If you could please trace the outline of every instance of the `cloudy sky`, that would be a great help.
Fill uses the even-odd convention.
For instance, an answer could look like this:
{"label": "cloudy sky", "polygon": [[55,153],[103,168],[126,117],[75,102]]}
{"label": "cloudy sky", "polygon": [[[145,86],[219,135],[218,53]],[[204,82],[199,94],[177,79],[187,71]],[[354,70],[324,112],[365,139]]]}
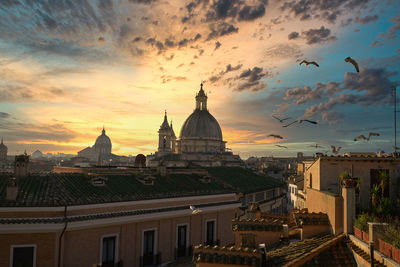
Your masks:
{"label": "cloudy sky", "polygon": [[[181,125],[194,109],[194,97],[202,80],[209,98],[207,107],[220,124],[228,147],[243,157],[272,155],[287,156],[303,151],[310,155],[318,151],[330,151],[330,145],[341,146],[343,152],[352,151],[391,152],[393,148],[393,99],[390,88],[400,82],[400,1],[336,0],[191,0],[1,0],[0,5],[0,133],[9,149],[9,154],[34,151],[74,153],[94,143],[104,125],[113,143],[113,152],[122,155],[155,152],[158,139],[157,131],[162,122],[165,109],[178,136]],[[272,115],[282,118],[289,117],[285,122],[301,119],[315,120],[319,124],[297,123],[285,128]],[[370,131],[380,133],[379,137],[372,137],[370,141],[352,141],[359,134],[368,135]],[[349,56],[356,60],[361,70],[358,74],[353,66],[343,60]],[[304,59],[318,62],[319,66],[298,64]],[[280,134],[283,140],[272,139],[268,134]],[[315,143],[324,147],[316,150]],[[278,148],[276,143],[289,148]]]}

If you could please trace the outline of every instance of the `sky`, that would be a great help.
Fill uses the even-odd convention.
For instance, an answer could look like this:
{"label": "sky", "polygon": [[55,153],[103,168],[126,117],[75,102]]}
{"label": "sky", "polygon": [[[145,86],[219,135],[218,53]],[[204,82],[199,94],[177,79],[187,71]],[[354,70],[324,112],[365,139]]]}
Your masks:
{"label": "sky", "polygon": [[[38,149],[45,153],[76,153],[83,148],[93,145],[103,126],[113,145],[113,153],[120,155],[150,154],[156,151],[158,143],[158,131],[166,109],[178,137],[182,125],[195,107],[195,97],[202,81],[208,96],[208,109],[220,124],[227,147],[244,158],[251,156],[295,156],[298,151],[310,155],[316,152],[331,153],[331,145],[342,148],[340,152],[392,152],[394,143],[394,121],[392,87],[400,84],[400,1],[344,0],[190,0],[1,0],[0,5],[0,136],[8,147],[9,154],[22,153],[25,149],[29,154]],[[361,134],[368,136],[369,132],[380,133],[368,140],[352,140]],[[312,124],[305,121],[286,127],[281,126],[299,119],[308,119],[318,123]],[[343,60],[349,56],[358,63],[360,71],[356,72],[352,64]],[[298,64],[303,60],[316,61],[320,67],[313,65]],[[290,118],[281,123],[273,117]],[[272,138],[270,134],[281,135],[282,139]]]}

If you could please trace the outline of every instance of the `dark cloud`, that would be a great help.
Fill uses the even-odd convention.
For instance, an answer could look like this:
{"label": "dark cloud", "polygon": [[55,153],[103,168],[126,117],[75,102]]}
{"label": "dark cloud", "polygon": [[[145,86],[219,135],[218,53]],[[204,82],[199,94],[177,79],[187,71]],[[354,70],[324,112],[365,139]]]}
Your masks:
{"label": "dark cloud", "polygon": [[239,20],[250,21],[254,20],[265,15],[265,4],[261,4],[258,6],[254,6],[256,7],[245,5],[239,12]]}
{"label": "dark cloud", "polygon": [[302,32],[302,37],[306,39],[307,44],[311,45],[312,44],[324,43],[326,42],[333,41],[337,39],[335,36],[331,36],[331,32],[330,29],[326,28],[323,26],[322,25],[320,29],[311,29]]}
{"label": "dark cloud", "polygon": [[142,40],[142,38],[138,36],[139,37],[135,37],[132,41],[133,42],[137,42]]}
{"label": "dark cloud", "polygon": [[98,42],[104,42],[107,40],[103,37],[99,37],[98,40]]}
{"label": "dark cloud", "polygon": [[0,119],[6,119],[11,117],[12,116],[8,113],[4,112],[0,112]]}
{"label": "dark cloud", "polygon": [[21,121],[11,121],[0,120],[0,135],[6,137],[7,140],[12,141],[24,141],[24,143],[28,142],[49,141],[56,141],[60,142],[65,141],[69,141],[73,139],[79,135],[71,130],[67,128],[62,124],[57,123],[55,124],[34,124],[28,123]]}
{"label": "dark cloud", "polygon": [[329,98],[328,102],[324,102],[308,107],[303,117],[310,118],[331,111],[335,106],[347,104],[365,106],[376,106],[387,105],[391,103],[391,94],[389,89],[396,83],[390,81],[390,78],[396,76],[397,72],[387,70],[383,68],[376,68],[374,69],[361,69],[359,73],[346,73],[345,78],[342,82],[329,82],[325,84],[318,82],[313,90],[309,87],[290,89],[286,91],[285,100],[292,100],[297,104],[304,104],[310,100],[319,100]]}
{"label": "dark cloud", "polygon": [[265,72],[263,72],[263,68],[257,67],[253,67],[253,69],[249,69],[244,71],[237,77],[235,78],[239,80],[239,85],[233,90],[238,91],[252,91],[254,92],[262,90],[267,87],[266,83],[260,80],[268,74]]}
{"label": "dark cloud", "polygon": [[375,16],[369,15],[362,18],[356,17],[355,16],[354,22],[357,23],[362,24],[366,24],[368,23],[377,21],[379,17],[377,16],[379,15],[373,15]]}
{"label": "dark cloud", "polygon": [[210,29],[211,31],[206,39],[209,40],[234,33],[238,32],[239,29],[233,25],[225,22],[220,22],[222,23],[212,24],[210,25]]}
{"label": "dark cloud", "polygon": [[221,45],[221,44],[218,40],[215,44],[215,49],[214,50],[218,49]]}
{"label": "dark cloud", "polygon": [[221,79],[226,73],[239,70],[242,66],[242,64],[239,64],[233,67],[232,66],[231,64],[228,64],[225,69],[221,71],[217,74],[210,77],[209,76],[208,82],[209,80],[212,84],[213,83]]}
{"label": "dark cloud", "polygon": [[216,20],[228,18],[228,17],[235,18],[238,12],[239,8],[239,0],[217,0],[212,2],[212,4],[206,15],[206,20],[209,21],[214,21]]}
{"label": "dark cloud", "polygon": [[292,32],[288,35],[288,39],[291,40],[295,39],[299,37],[299,33],[297,32]]}
{"label": "dark cloud", "polygon": [[321,18],[331,23],[335,22],[338,16],[339,15],[350,10],[365,8],[370,1],[371,0],[298,0],[296,1],[288,1],[284,2],[281,6],[281,10],[288,11],[296,17],[302,20],[310,19],[312,17]]}

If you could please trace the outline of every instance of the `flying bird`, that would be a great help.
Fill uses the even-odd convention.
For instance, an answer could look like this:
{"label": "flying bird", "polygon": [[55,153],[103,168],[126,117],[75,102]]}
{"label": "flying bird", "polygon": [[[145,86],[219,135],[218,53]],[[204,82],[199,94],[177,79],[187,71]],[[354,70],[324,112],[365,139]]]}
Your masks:
{"label": "flying bird", "polygon": [[352,64],[355,68],[357,72],[359,72],[359,68],[358,64],[355,60],[350,57],[346,57],[348,58],[345,58],[345,62],[348,62]]}
{"label": "flying bird", "polygon": [[369,135],[367,139],[369,142],[369,140],[371,137],[372,136],[380,136],[380,134],[375,132],[369,132]]}
{"label": "flying bird", "polygon": [[313,145],[310,145],[310,147],[321,148],[322,148],[324,147],[317,144]]}
{"label": "flying bird", "polygon": [[302,61],[301,61],[299,65],[303,64],[304,62],[306,65],[307,67],[309,64],[316,65],[314,66],[319,67],[319,65],[314,61],[308,61],[304,60]]}
{"label": "flying bird", "polygon": [[280,121],[280,123],[282,123],[286,120],[291,118],[289,117],[282,119],[281,119],[277,117],[272,115],[272,117]]}
{"label": "flying bird", "polygon": [[362,135],[357,136],[359,137],[354,138],[354,141],[358,141],[362,139],[364,140],[368,140],[367,139],[364,135],[360,134]]}
{"label": "flying bird", "polygon": [[283,139],[283,137],[279,135],[271,134],[267,136],[270,137],[270,136],[278,139]]}
{"label": "flying bird", "polygon": [[369,133],[368,137],[366,137],[363,135],[361,135],[355,138],[354,141],[357,141],[362,139],[365,140],[369,141],[372,135],[373,136],[380,136],[380,134],[375,132],[369,132]]}
{"label": "flying bird", "polygon": [[287,150],[287,147],[282,145],[274,145],[281,148],[286,148]]}
{"label": "flying bird", "polygon": [[332,154],[333,152],[336,156],[338,154],[341,148],[341,147],[336,148],[334,145],[331,145],[332,150]]}
{"label": "flying bird", "polygon": [[190,205],[190,208],[192,212],[192,214],[198,214],[199,213],[203,211],[197,208],[192,205]]}
{"label": "flying bird", "polygon": [[316,121],[312,121],[307,119],[302,119],[304,120],[299,120],[299,123],[303,123],[301,122],[306,121],[313,124],[317,124],[317,122]]}
{"label": "flying bird", "polygon": [[288,124],[283,126],[283,127],[287,127],[297,122],[297,120],[294,121]]}

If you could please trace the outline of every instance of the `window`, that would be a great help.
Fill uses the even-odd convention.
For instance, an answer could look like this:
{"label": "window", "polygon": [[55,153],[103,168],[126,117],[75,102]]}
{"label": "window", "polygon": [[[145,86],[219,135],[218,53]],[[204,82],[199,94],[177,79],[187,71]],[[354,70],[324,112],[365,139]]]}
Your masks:
{"label": "window", "polygon": [[188,235],[187,230],[188,226],[186,225],[178,225],[177,228],[177,257],[183,257],[187,256]]}
{"label": "window", "polygon": [[256,193],[255,197],[255,201],[258,202],[262,201],[263,199],[264,201],[264,192],[260,192],[262,193]]}
{"label": "window", "polygon": [[311,172],[309,178],[310,176],[310,188],[312,188],[312,175]]}
{"label": "window", "polygon": [[215,245],[215,238],[216,234],[215,231],[216,221],[214,220],[208,220],[210,221],[206,221],[206,244],[209,245]]}
{"label": "window", "polygon": [[11,267],[35,267],[36,265],[36,245],[14,245],[12,246],[11,247],[11,260],[10,258],[11,263]]}
{"label": "window", "polygon": [[116,261],[116,239],[117,239],[116,235],[112,236],[103,237],[102,240],[102,251],[101,258],[102,266],[113,266]]}
{"label": "window", "polygon": [[142,255],[143,261],[143,266],[147,266],[156,264],[155,259],[155,251],[156,247],[155,244],[156,240],[155,238],[156,234],[156,230],[145,230],[143,233],[143,248],[142,246],[143,252],[143,257]]}

